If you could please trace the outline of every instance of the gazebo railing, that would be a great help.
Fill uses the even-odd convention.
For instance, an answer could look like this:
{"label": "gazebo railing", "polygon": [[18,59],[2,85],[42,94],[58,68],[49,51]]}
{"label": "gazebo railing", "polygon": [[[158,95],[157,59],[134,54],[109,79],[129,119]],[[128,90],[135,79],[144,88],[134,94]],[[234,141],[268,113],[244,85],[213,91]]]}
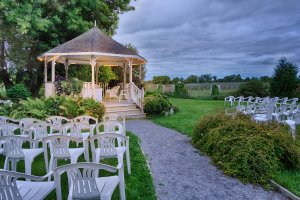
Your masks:
{"label": "gazebo railing", "polygon": [[144,89],[140,89],[132,82],[130,86],[130,90],[131,100],[143,111],[144,94]]}

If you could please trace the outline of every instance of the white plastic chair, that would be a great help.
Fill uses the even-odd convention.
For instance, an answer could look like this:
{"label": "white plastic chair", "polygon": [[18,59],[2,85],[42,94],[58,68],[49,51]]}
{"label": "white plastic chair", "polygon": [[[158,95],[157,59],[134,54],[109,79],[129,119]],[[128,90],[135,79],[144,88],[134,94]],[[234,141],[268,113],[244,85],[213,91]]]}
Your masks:
{"label": "white plastic chair", "polygon": [[84,123],[88,125],[93,125],[98,124],[98,119],[94,117],[86,115],[82,115],[84,116],[79,116],[73,119],[72,121],[75,123]]}
{"label": "white plastic chair", "polygon": [[105,99],[118,99],[118,94],[120,87],[121,86],[116,86],[111,89],[107,89],[105,93]]}
{"label": "white plastic chair", "polygon": [[29,133],[29,131],[25,131],[24,127],[21,126],[13,123],[7,123],[3,122],[5,123],[0,123],[0,136],[8,136],[17,134],[17,131],[19,131],[19,134],[24,137],[31,137],[31,135],[26,133]]}
{"label": "white plastic chair", "polygon": [[233,96],[229,96],[225,98],[224,101],[224,107],[228,101],[229,102],[231,107],[235,106],[234,105],[234,101],[235,97]]}
{"label": "white plastic chair", "polygon": [[129,143],[128,138],[122,135],[114,133],[108,133],[104,132],[102,133],[94,136],[90,138],[89,137],[90,146],[91,144],[92,160],[93,162],[98,163],[100,162],[100,159],[109,158],[118,158],[118,163],[122,162],[124,161],[119,159],[123,159],[123,156],[126,151],[129,147]]}
{"label": "white plastic chair", "polygon": [[3,122],[8,123],[12,123],[19,124],[19,121],[15,119],[3,116],[0,116],[0,123],[5,123]]}
{"label": "white plastic chair", "polygon": [[19,136],[2,136],[4,137],[0,137],[0,142],[4,142],[4,150],[6,158],[5,161],[4,168],[5,170],[9,170],[9,162],[11,162],[11,169],[12,171],[16,171],[17,161],[22,160],[26,161],[25,162],[25,173],[29,175],[31,174],[31,170],[33,159],[39,155],[39,154],[43,153],[43,148],[27,149],[22,148],[24,142],[36,143],[37,142],[33,140],[25,137]]}
{"label": "white plastic chair", "polygon": [[290,117],[290,119],[284,120],[282,121],[283,123],[288,125],[290,129],[290,133],[291,132],[294,139],[296,138],[296,125],[299,125],[300,123],[300,112],[299,112],[295,114]]}
{"label": "white plastic chair", "polygon": [[30,126],[30,130],[32,130],[33,134],[33,139],[38,142],[36,144],[34,147],[35,148],[37,148],[39,143],[40,141],[41,143],[42,139],[48,136],[54,135],[56,134],[48,134],[48,129],[50,129],[51,131],[52,125],[50,124],[45,122],[41,122],[39,123],[35,123]]}
{"label": "white plastic chair", "polygon": [[[122,115],[114,114],[107,114],[109,115],[104,115],[103,117],[103,121],[117,121],[123,124],[124,128],[126,129],[126,116]],[[126,130],[124,131],[126,132]]]}
{"label": "white plastic chair", "polygon": [[108,120],[98,123],[95,127],[96,131],[96,135],[97,134],[104,132],[115,132],[122,135],[126,136],[125,127],[121,122],[114,120]]}
{"label": "white plastic chair", "polygon": [[52,126],[51,130],[50,131],[52,134],[57,131],[58,133],[60,130],[61,126],[64,126],[62,125],[70,122],[73,121],[65,117],[59,116],[51,116],[46,119],[46,122],[50,123]]}
{"label": "white plastic chair", "polygon": [[[82,142],[82,140],[74,137],[62,135],[54,135],[43,138],[44,158],[47,171],[48,172],[56,168],[57,166],[57,160],[62,159],[67,160],[65,159],[70,159],[71,163],[72,164],[77,163],[78,158],[83,154],[85,154],[85,158],[88,162],[88,152],[85,153],[86,148],[84,142],[84,147],[78,148],[69,148],[69,142],[71,141],[78,142]],[[50,147],[50,162],[48,166],[48,163],[48,143]]]}
{"label": "white plastic chair", "polygon": [[[3,170],[0,170],[0,199],[3,200],[40,200],[44,199],[47,195],[55,189],[55,186],[54,181],[46,182],[42,180],[44,180],[52,174],[52,172],[44,176],[35,176],[29,175],[22,173]],[[30,181],[18,181],[19,178],[26,178],[26,180],[33,180],[32,182]]]}
{"label": "white plastic chair", "polygon": [[[124,126],[119,122],[117,121],[104,121],[106,122],[102,122],[96,125],[95,130],[96,128],[96,134],[99,135],[104,133],[102,132],[111,133],[116,133],[128,138],[128,142],[129,140],[129,138],[126,134]],[[129,141],[127,147],[126,152],[126,160],[127,164],[128,174],[131,174],[130,154],[129,151]],[[118,137],[118,145],[121,146],[121,141]]]}
{"label": "white plastic chair", "polygon": [[[83,141],[87,140],[90,135],[93,135],[93,130],[95,126],[95,125],[92,126],[85,123],[77,122],[72,122],[70,123],[64,124],[61,128],[61,134],[70,136],[78,138],[83,140]],[[77,145],[78,147],[78,144]]]}
{"label": "white plastic chair", "polygon": [[30,128],[31,125],[35,123],[40,123],[44,121],[38,119],[32,118],[23,118],[19,120],[19,125],[25,128],[26,129]]}
{"label": "white plastic chair", "polygon": [[[103,164],[89,163],[79,163],[75,164],[71,164],[62,166],[55,169],[53,173],[54,173],[56,189],[57,200],[62,200],[61,185],[61,175],[65,172],[67,172],[69,184],[68,200],[75,199],[93,199],[110,200],[116,187],[119,185],[119,188],[121,200],[126,200],[125,192],[124,171],[123,163],[116,168],[108,165]],[[102,170],[114,173],[118,171],[118,175],[103,177],[99,177],[99,170],[102,171]]]}

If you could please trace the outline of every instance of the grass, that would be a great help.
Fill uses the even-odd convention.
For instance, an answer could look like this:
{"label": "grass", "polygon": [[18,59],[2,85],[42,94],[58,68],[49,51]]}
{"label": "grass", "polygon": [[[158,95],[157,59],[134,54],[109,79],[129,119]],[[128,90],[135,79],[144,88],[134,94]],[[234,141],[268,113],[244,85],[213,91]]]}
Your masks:
{"label": "grass", "polygon": [[[146,162],[146,159],[141,150],[139,143],[138,137],[128,131],[127,134],[130,138],[130,143],[131,165],[131,175],[128,175],[126,165],[125,163],[125,174],[126,196],[127,199],[142,199],[153,200],[157,199],[154,188],[153,180]],[[41,176],[46,174],[44,159],[43,155],[39,155],[34,161],[32,167],[32,174]],[[62,191],[63,199],[67,199],[68,192],[67,185],[67,177],[63,175],[62,180]],[[115,166],[117,165],[116,159],[105,159],[102,163],[109,164]],[[19,161],[17,167],[17,171],[24,172],[24,161]],[[56,199],[55,190],[52,193],[48,195],[46,199]],[[119,199],[119,191],[117,187],[114,193],[113,199]],[[4,164],[5,157],[0,155],[0,167],[3,168]],[[58,165],[66,164],[70,161],[60,161]],[[81,156],[77,162],[84,162],[83,156]],[[104,174],[108,176],[108,173]]]}
{"label": "grass", "polygon": [[189,136],[192,134],[195,123],[202,117],[208,114],[216,112],[218,110],[224,109],[224,102],[222,101],[205,100],[193,99],[188,99],[170,98],[171,103],[179,108],[179,112],[171,116],[162,116],[152,117],[151,120],[156,123],[163,126],[176,130],[180,132]]}

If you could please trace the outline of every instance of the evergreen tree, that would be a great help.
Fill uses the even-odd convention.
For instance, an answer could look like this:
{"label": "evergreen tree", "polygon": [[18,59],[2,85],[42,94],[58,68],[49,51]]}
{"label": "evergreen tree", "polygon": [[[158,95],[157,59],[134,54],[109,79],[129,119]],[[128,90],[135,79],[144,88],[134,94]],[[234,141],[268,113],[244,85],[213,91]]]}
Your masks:
{"label": "evergreen tree", "polygon": [[285,58],[281,58],[278,63],[274,70],[273,78],[270,85],[270,91],[272,96],[285,97],[287,97],[292,98],[298,85],[298,80],[297,76],[298,72],[298,68],[297,65],[296,65],[291,62],[287,61],[287,59]]}

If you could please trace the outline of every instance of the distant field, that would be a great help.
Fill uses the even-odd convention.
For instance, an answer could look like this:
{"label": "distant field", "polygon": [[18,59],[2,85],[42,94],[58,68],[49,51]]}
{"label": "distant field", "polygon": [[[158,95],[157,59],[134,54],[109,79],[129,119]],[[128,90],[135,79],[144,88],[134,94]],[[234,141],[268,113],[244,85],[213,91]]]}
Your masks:
{"label": "distant field", "polygon": [[[210,90],[187,90],[190,97],[196,98],[207,97],[211,96]],[[224,90],[220,92],[220,95],[222,95],[226,96],[231,94],[236,91],[234,90]]]}

